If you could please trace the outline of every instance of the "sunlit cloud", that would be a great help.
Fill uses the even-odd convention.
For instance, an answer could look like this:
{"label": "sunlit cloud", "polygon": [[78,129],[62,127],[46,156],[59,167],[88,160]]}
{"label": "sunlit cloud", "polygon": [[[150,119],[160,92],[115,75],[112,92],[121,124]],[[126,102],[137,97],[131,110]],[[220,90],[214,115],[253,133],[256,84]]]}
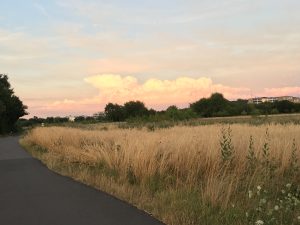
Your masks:
{"label": "sunlit cloud", "polygon": [[184,77],[179,77],[173,80],[164,80],[155,78],[149,79],[144,82],[139,82],[134,76],[127,76],[123,77],[119,75],[109,74],[103,74],[86,78],[85,81],[95,87],[99,90],[99,97],[102,101],[111,102],[123,103],[130,100],[140,100],[145,102],[150,107],[156,106],[160,108],[166,107],[169,104],[186,105],[200,98],[209,96],[213,92],[222,92],[226,97],[231,99],[248,96],[250,92],[248,88],[241,88],[231,87],[220,84],[214,84],[210,78],[202,77],[198,78]]}
{"label": "sunlit cloud", "polygon": [[102,111],[104,106],[101,103],[98,98],[92,98],[88,99],[78,99],[74,100],[68,99],[58,100],[53,102],[51,101],[37,100],[33,99],[29,100],[26,101],[27,105],[28,105],[30,114],[26,117],[40,116],[42,117],[63,116],[76,115],[74,116],[81,115],[91,115],[95,113],[96,112]]}
{"label": "sunlit cloud", "polygon": [[135,100],[143,101],[147,107],[161,110],[166,108],[171,105],[176,105],[179,107],[186,107],[191,103],[196,101],[204,97],[208,97],[213,93],[218,92],[223,94],[225,98],[232,100],[240,99],[247,99],[254,96],[281,96],[288,95],[299,96],[300,91],[300,87],[267,88],[258,93],[252,93],[250,88],[244,87],[235,87],[214,83],[212,79],[207,77],[203,77],[195,78],[184,76],[171,80],[154,78],[148,79],[141,83],[135,76],[123,76],[116,74],[100,74],[85,78],[84,81],[92,87],[97,89],[99,95],[78,99],[64,99],[56,101],[40,102],[32,102],[30,111],[39,115],[47,116],[70,115],[89,115],[104,110],[106,104],[110,102],[114,103],[123,104],[128,101]]}
{"label": "sunlit cloud", "polygon": [[139,100],[144,102],[146,106],[158,109],[164,109],[170,105],[176,105],[180,107],[186,107],[191,103],[203,97],[208,97],[215,92],[221,92],[228,98],[233,99],[243,97],[248,97],[250,92],[248,88],[241,88],[231,87],[220,84],[214,84],[210,78],[202,77],[198,78],[184,77],[180,77],[173,80],[164,80],[153,78],[147,80],[143,82],[139,82],[137,78],[132,76],[123,76],[115,74],[102,74],[85,78],[85,82],[89,84],[98,90],[99,94],[90,98],[78,99],[74,100],[66,99],[59,101],[50,102],[36,109],[41,113],[49,115],[49,112],[56,115],[67,115],[92,114],[99,111],[103,111],[106,104],[110,102],[122,104],[131,100]]}

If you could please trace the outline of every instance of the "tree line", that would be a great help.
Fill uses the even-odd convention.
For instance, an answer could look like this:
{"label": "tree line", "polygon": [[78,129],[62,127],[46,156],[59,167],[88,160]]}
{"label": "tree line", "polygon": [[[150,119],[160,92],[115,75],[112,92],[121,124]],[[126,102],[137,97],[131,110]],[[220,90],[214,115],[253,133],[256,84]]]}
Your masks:
{"label": "tree line", "polygon": [[[142,101],[129,101],[122,105],[114,103],[108,103],[105,107],[104,113],[99,113],[92,116],[78,116],[74,118],[74,122],[87,123],[92,123],[109,121],[110,122],[137,121],[185,120],[202,117],[218,117],[246,115],[265,115],[283,113],[293,113],[300,112],[300,104],[295,103],[288,101],[279,101],[272,103],[249,104],[247,100],[239,99],[235,101],[230,101],[224,97],[221,93],[214,93],[208,98],[202,98],[197,101],[190,104],[188,108],[180,109],[174,105],[170,106],[165,110],[158,111],[153,109],[148,109]],[[27,126],[44,123],[50,124],[70,122],[70,117],[52,117],[42,118],[34,117],[30,119],[18,119],[27,114],[26,110],[27,108],[15,94],[8,80],[7,75],[0,74],[0,134],[4,134],[17,130],[18,125],[22,127]]]}
{"label": "tree line", "polygon": [[[300,104],[293,103],[288,101],[280,101],[272,103],[249,104],[247,100],[239,99],[235,101],[230,101],[221,94],[219,93],[214,93],[208,98],[202,98],[197,101],[190,104],[189,107],[181,109],[174,105],[170,106],[165,110],[158,111],[153,109],[148,109],[142,101],[130,101],[123,104],[110,103],[106,104],[104,113],[98,113],[91,116],[78,116],[73,118],[74,122],[85,123],[112,122],[137,122],[141,121],[152,122],[165,121],[170,120],[175,121],[188,120],[194,118],[225,117],[245,115],[250,115],[254,116],[259,115],[264,115],[300,112]],[[52,124],[65,123],[70,121],[70,117],[52,117],[42,118],[34,117],[28,120],[22,119],[18,122],[23,126],[31,126],[37,124]]]}
{"label": "tree line", "polygon": [[118,121],[124,121],[134,119],[139,119],[152,121],[167,120],[185,120],[193,118],[202,117],[206,118],[211,117],[225,117],[245,115],[266,115],[284,113],[293,113],[300,112],[300,104],[295,103],[285,100],[272,103],[268,102],[257,104],[249,104],[248,100],[240,99],[233,101],[227,99],[220,93],[214,93],[208,98],[202,98],[197,101],[192,103],[186,108],[180,109],[175,106],[169,106],[166,110],[158,111],[146,108],[143,102],[137,101],[132,101],[128,102],[123,105],[108,103],[105,108],[106,120],[117,122]]}

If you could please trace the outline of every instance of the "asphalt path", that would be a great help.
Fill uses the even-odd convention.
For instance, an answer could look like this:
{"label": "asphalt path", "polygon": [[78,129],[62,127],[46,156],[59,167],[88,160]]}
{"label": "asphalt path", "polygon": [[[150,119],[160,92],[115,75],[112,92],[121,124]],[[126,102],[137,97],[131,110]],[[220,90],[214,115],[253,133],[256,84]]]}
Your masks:
{"label": "asphalt path", "polygon": [[66,177],[61,176],[49,170],[40,162],[32,157],[19,146],[17,137],[0,138],[0,224],[3,225],[163,225],[163,224],[144,212],[103,192],[99,191]]}

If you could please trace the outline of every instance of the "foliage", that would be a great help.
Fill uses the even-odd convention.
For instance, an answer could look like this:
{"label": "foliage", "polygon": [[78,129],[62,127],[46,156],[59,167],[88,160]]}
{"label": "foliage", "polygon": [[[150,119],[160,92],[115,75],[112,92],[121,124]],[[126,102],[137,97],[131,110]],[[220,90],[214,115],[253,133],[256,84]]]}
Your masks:
{"label": "foliage", "polygon": [[108,120],[116,122],[123,121],[125,120],[125,111],[123,106],[117,104],[109,103],[108,103],[105,108],[105,113]]}
{"label": "foliage", "polygon": [[221,156],[223,161],[227,161],[232,159],[234,152],[234,148],[232,142],[232,131],[230,127],[230,126],[226,129],[223,127],[221,130],[221,138],[220,142],[221,152]]}
{"label": "foliage", "polygon": [[3,134],[11,132],[16,130],[16,123],[21,116],[28,115],[26,111],[27,107],[23,105],[22,101],[15,95],[13,90],[8,80],[8,76],[6,75],[0,74],[0,134]]}
{"label": "foliage", "polygon": [[224,98],[222,94],[218,93],[213,93],[210,98],[203,98],[191,104],[190,103],[190,108],[194,110],[199,116],[206,117],[230,116],[247,115],[265,115],[283,113],[291,113],[300,112],[300,104],[291,102],[286,100],[272,103],[268,102],[257,104],[248,104],[248,101],[246,100],[239,99],[235,101],[230,101]]}
{"label": "foliage", "polygon": [[249,140],[249,144],[247,157],[248,163],[248,167],[252,172],[255,168],[257,163],[257,158],[255,154],[254,147],[254,143],[253,136],[251,135]]}
{"label": "foliage", "polygon": [[136,117],[147,116],[148,116],[148,110],[145,106],[143,102],[139,101],[129,101],[124,104],[124,109],[126,118]]}
{"label": "foliage", "polygon": [[248,200],[252,203],[252,207],[245,213],[249,224],[266,225],[295,225],[300,223],[300,217],[298,213],[300,212],[300,187],[291,183],[287,183],[275,197],[273,193],[269,191],[271,190],[263,189],[259,184],[256,188],[256,190],[248,190]]}
{"label": "foliage", "polygon": [[213,93],[210,98],[203,98],[196,102],[191,104],[190,107],[197,113],[201,116],[205,117],[220,116],[228,116],[229,114],[228,110],[230,106],[230,102],[226,99],[224,98],[222,94],[218,93]]}
{"label": "foliage", "polygon": [[289,160],[290,168],[290,175],[292,175],[297,174],[300,168],[299,165],[298,153],[298,149],[296,145],[296,141],[297,140],[293,139],[292,148],[292,152]]}

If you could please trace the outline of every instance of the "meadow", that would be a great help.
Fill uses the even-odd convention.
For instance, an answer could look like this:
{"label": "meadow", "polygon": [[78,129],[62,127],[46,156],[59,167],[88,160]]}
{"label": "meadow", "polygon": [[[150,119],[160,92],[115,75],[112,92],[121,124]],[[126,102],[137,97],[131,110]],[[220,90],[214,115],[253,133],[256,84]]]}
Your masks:
{"label": "meadow", "polygon": [[300,170],[299,164],[300,152],[298,148],[300,144],[300,126],[292,123],[271,123],[255,125],[246,123],[224,124],[219,123],[199,125],[180,124],[158,128],[148,124],[144,127],[138,127],[121,124],[95,125],[91,127],[38,127],[30,130],[20,142],[31,154],[39,159],[52,170],[109,193],[142,209],[169,225],[227,224],[233,225],[256,224],[284,224],[289,225],[300,224]]}

